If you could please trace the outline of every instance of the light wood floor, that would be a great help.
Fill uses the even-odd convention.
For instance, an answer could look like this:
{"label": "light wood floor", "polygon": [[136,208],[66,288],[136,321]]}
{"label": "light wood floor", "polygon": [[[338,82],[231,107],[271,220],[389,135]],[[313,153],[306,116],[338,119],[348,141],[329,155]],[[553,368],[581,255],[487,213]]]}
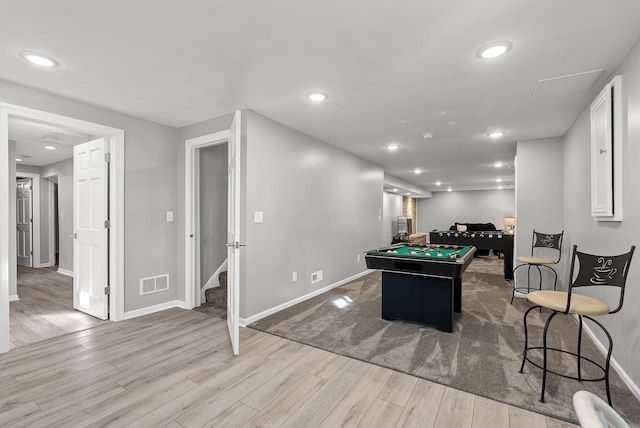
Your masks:
{"label": "light wood floor", "polygon": [[177,309],[169,310],[119,323],[107,322],[85,330],[22,346],[0,357],[0,426],[30,427],[73,426],[192,427],[208,426],[223,427],[395,427],[568,427],[572,425],[537,414],[363,362],[334,354],[251,329],[241,329],[241,356],[232,355],[225,321],[199,312]]}
{"label": "light wood floor", "polygon": [[90,328],[104,322],[98,319],[73,309],[72,278],[57,272],[57,267],[35,269],[18,266],[18,276],[17,287],[19,300],[10,302],[10,345],[12,349],[49,338]]}

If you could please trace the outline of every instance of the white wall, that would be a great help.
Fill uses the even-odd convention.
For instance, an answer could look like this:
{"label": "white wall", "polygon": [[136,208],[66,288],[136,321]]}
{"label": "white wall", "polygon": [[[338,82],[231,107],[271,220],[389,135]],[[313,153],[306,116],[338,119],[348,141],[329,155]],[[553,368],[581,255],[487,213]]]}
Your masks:
{"label": "white wall", "polygon": [[391,244],[393,236],[397,233],[397,217],[402,215],[403,199],[402,195],[387,192],[383,192],[383,225],[382,242],[377,246],[387,245]]}
{"label": "white wall", "polygon": [[[590,139],[589,107],[588,105],[565,136],[564,152],[565,190],[564,215],[568,244],[577,244],[579,250],[603,255],[618,254],[628,251],[631,245],[640,245],[640,200],[638,190],[640,179],[640,113],[640,46],[636,45],[622,64],[612,75],[623,75],[623,91],[627,95],[628,118],[628,131],[625,145],[623,149],[623,204],[624,222],[595,222],[590,215]],[[637,360],[640,353],[640,256],[637,250],[629,273],[623,309],[618,314],[598,317],[611,334],[614,342],[613,356],[636,385],[640,387],[640,365]],[[601,341],[607,343],[604,337],[598,330],[594,329]]]}
{"label": "white wall", "polygon": [[[516,178],[516,232],[515,255],[530,255],[533,229],[537,232],[555,234],[560,233],[564,229],[563,150],[562,138],[548,138],[522,141],[517,141]],[[567,259],[563,256],[560,264],[554,268],[558,274],[558,287],[565,283],[565,263]],[[515,279],[518,287],[526,287],[527,275],[527,268],[521,268],[516,272]],[[553,279],[553,275],[548,275],[550,271],[544,270],[543,283]],[[567,248],[568,242],[563,240],[563,248]],[[532,283],[537,284],[538,279],[534,279],[532,274]],[[554,257],[558,253],[548,255]]]}
{"label": "white wall", "polygon": [[218,144],[200,150],[200,225],[201,289],[227,258],[227,251],[226,242],[227,232],[228,162],[228,144]]}
{"label": "white wall", "polygon": [[440,230],[448,230],[455,222],[466,223],[483,223],[492,222],[498,230],[504,228],[503,221],[504,217],[514,215],[515,207],[514,192],[511,188],[502,190],[461,191],[449,192],[433,192],[432,198],[418,199],[417,211],[418,223],[420,227],[419,233],[427,233],[435,229]]}
{"label": "white wall", "polygon": [[[176,277],[177,254],[176,222],[166,222],[166,211],[177,211],[176,144],[177,130],[173,128],[30,88],[0,80],[0,101],[118,128],[125,130],[125,175],[124,179],[125,193],[125,294],[124,298],[125,312],[175,300],[177,295],[177,286],[181,286],[183,280]],[[140,296],[138,279],[166,273],[170,274],[170,291]],[[61,247],[66,239],[61,229]],[[15,244],[9,243],[10,248],[15,248]],[[14,231],[8,236],[16,236]]]}
{"label": "white wall", "polygon": [[[378,218],[382,213],[383,170],[379,167],[327,144],[252,112],[246,111],[246,244],[244,278],[245,288],[240,310],[241,317],[248,317],[352,276],[366,270],[363,256],[358,263],[356,256],[382,243],[382,225]],[[264,212],[264,224],[254,224],[253,218],[255,210]],[[312,272],[323,270],[323,280],[314,284],[310,281]],[[296,270],[299,280],[292,283],[292,274]]]}

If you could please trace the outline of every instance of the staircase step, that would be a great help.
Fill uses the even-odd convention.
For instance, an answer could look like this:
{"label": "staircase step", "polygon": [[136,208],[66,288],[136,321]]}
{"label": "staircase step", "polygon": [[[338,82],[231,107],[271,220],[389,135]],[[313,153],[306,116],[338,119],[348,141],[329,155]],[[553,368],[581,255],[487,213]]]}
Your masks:
{"label": "staircase step", "polygon": [[227,272],[225,271],[219,274],[220,287],[215,287],[205,290],[205,298],[207,303],[213,303],[221,307],[227,307]]}

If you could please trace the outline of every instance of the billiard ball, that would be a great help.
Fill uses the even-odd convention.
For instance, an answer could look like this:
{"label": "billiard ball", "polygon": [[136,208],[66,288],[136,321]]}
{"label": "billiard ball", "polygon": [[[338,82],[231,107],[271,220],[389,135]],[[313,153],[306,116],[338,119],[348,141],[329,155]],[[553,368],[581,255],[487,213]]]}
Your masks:
{"label": "billiard ball", "polygon": [[435,247],[434,243],[433,245],[432,243],[430,246],[431,249],[434,249]]}
{"label": "billiard ball", "polygon": [[449,247],[449,245],[445,244],[444,247],[444,249],[448,249]]}
{"label": "billiard ball", "polygon": [[457,245],[453,245],[453,249],[456,250],[460,247]]}

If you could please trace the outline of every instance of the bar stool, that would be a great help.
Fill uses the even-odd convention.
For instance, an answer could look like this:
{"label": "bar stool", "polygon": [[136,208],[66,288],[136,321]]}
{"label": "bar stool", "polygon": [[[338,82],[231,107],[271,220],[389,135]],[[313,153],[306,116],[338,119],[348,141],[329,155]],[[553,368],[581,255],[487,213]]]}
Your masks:
{"label": "bar stool", "polygon": [[[547,373],[551,373],[563,377],[580,381],[604,381],[609,405],[612,405],[609,383],[610,362],[613,346],[612,338],[604,326],[592,317],[602,315],[617,313],[622,308],[627,275],[635,247],[633,245],[628,253],[614,256],[605,256],[593,255],[577,251],[577,246],[574,245],[570,273],[571,283],[567,292],[546,290],[530,292],[526,298],[535,305],[526,311],[524,318],[525,344],[520,372],[522,374],[526,361],[543,370],[542,385],[540,401],[544,403],[544,397]],[[578,316],[579,324],[577,347],[577,352],[547,346],[549,325],[558,314],[572,314]],[[604,365],[582,355],[581,350],[583,323],[583,318],[590,320],[604,332],[609,342],[608,350]],[[543,333],[543,346],[529,346],[527,316],[536,308],[546,308],[552,311],[546,321]],[[617,307],[612,311],[607,303],[595,298],[576,293],[575,289],[582,287],[604,287],[619,287],[619,298]],[[558,352],[576,357],[577,371],[577,376],[559,372],[549,369],[547,358],[549,351]],[[602,372],[602,377],[584,378],[582,374],[581,365],[582,361],[587,361]],[[542,350],[543,354],[542,366],[528,355],[530,350]],[[576,260],[579,266],[576,272]]]}
{"label": "bar stool", "polygon": [[[558,264],[561,258],[561,252],[563,235],[564,231],[558,234],[549,234],[537,232],[534,228],[532,239],[531,256],[520,256],[516,257],[516,261],[522,263],[515,268],[513,272],[514,284],[512,291],[511,305],[513,302],[516,291],[527,294],[531,291],[530,280],[531,267],[535,267],[538,271],[539,277],[539,284],[538,289],[542,291],[542,272],[541,268],[549,269],[554,275],[554,285],[553,289],[556,290],[557,284],[557,272],[549,265],[554,265]],[[527,266],[527,287],[516,287],[515,281],[516,279],[516,272],[519,268]],[[548,255],[555,253],[556,257],[551,259]]]}

